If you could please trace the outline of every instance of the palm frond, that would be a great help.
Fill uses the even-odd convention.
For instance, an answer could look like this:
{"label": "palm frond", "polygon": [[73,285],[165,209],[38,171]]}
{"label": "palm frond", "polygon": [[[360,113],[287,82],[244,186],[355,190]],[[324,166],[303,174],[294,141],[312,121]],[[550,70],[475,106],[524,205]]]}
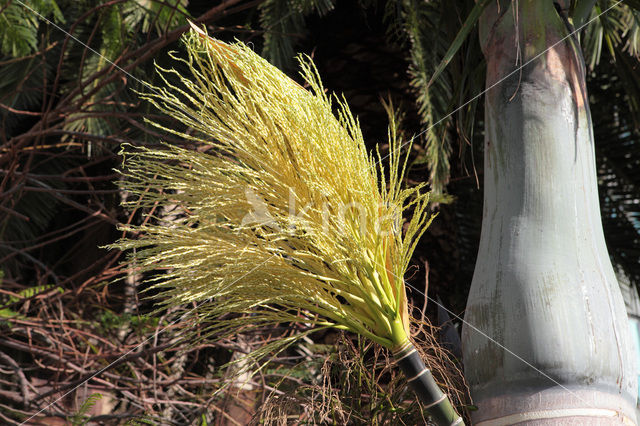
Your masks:
{"label": "palm frond", "polygon": [[[450,47],[459,31],[467,10],[473,10],[474,2],[466,2],[452,7],[432,2],[423,2],[412,0],[406,0],[398,5],[389,6],[388,15],[395,33],[408,41],[410,45],[410,66],[409,73],[416,97],[422,126],[422,136],[425,146],[425,156],[419,160],[427,164],[430,172],[430,182],[434,193],[440,194],[444,192],[451,174],[451,165],[452,143],[458,138],[461,156],[464,152],[465,140],[469,140],[474,127],[475,111],[478,100],[473,98],[482,90],[484,82],[478,65],[484,61],[474,38],[466,39],[464,37],[457,39],[457,48],[463,47],[464,55],[451,56]],[[470,99],[472,100],[455,115],[451,115],[458,104],[464,103]],[[446,69],[443,64],[449,64]]]}
{"label": "palm frond", "polygon": [[296,40],[305,30],[305,17],[314,12],[323,15],[333,9],[333,0],[267,0],[260,5],[260,25],[265,30],[264,37],[264,44],[262,55],[278,68],[285,69],[292,65],[295,57],[295,52],[294,48]]}
{"label": "palm frond", "polygon": [[589,81],[592,100],[598,171],[600,200],[605,236],[613,262],[637,289],[640,284],[640,160],[639,149],[640,133],[634,123],[634,114],[623,101],[628,91],[627,82],[611,72],[611,67],[603,64],[597,68],[597,72]]}
{"label": "palm frond", "polygon": [[[20,57],[25,56],[35,51],[38,46],[38,35],[39,21],[37,16],[33,12],[17,2],[13,2],[10,0],[4,0],[0,2],[0,36],[0,54],[13,57]],[[43,16],[50,17],[56,22],[64,22],[64,18],[62,13],[56,2],[52,0],[46,1],[37,1],[29,2],[28,7],[34,10]]]}
{"label": "palm frond", "polygon": [[640,59],[640,11],[635,3],[622,3],[616,4],[606,13],[601,13],[611,4],[606,1],[599,1],[592,10],[590,18],[594,21],[585,28],[582,44],[586,62],[590,70],[594,71],[600,62],[611,63],[616,71],[619,78],[625,82],[623,87],[627,93],[625,99],[631,111],[636,128],[640,128],[640,78],[637,70]]}
{"label": "palm frond", "polygon": [[128,29],[137,28],[143,33],[155,32],[159,35],[185,24],[190,16],[186,8],[188,0],[179,0],[159,1],[155,0],[149,1],[134,0],[126,2],[123,6],[122,13],[124,17],[123,22]]}
{"label": "palm frond", "polygon": [[623,3],[617,2],[600,1],[593,8],[589,17],[590,23],[584,29],[582,44],[586,62],[592,71],[599,64],[602,57],[603,49],[607,50],[612,58],[616,58],[617,54],[624,52],[637,59],[640,52],[640,10]]}

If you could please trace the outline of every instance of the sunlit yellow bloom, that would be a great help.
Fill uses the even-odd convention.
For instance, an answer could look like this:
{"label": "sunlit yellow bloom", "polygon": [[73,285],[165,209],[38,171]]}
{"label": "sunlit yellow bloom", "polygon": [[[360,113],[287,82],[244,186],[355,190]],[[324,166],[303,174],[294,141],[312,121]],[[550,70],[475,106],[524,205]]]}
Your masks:
{"label": "sunlit yellow bloom", "polygon": [[[310,58],[300,58],[301,74],[310,90],[305,89],[241,43],[225,44],[194,29],[184,39],[189,57],[177,60],[191,75],[182,75],[173,69],[158,69],[165,82],[144,97],[169,115],[195,130],[189,134],[163,128],[211,149],[195,151],[166,145],[158,149],[124,147],[124,188],[138,197],[129,197],[131,206],[153,207],[177,204],[184,216],[169,225],[151,221],[144,225],[122,227],[141,236],[137,239],[125,239],[116,245],[122,249],[136,248],[136,263],[145,270],[162,270],[154,285],[165,290],[161,296],[171,305],[202,301],[198,314],[214,324],[212,330],[226,335],[251,326],[294,321],[314,327],[333,327],[358,333],[389,348],[397,348],[407,341],[409,323],[403,277],[417,241],[431,220],[427,209],[428,195],[422,185],[409,189],[400,188],[406,163],[392,125],[389,132],[390,152],[387,169],[379,165],[380,155],[367,152],[359,125],[342,98],[326,94]],[[413,215],[403,229],[402,215],[410,207]],[[227,313],[245,314],[223,317]]]}

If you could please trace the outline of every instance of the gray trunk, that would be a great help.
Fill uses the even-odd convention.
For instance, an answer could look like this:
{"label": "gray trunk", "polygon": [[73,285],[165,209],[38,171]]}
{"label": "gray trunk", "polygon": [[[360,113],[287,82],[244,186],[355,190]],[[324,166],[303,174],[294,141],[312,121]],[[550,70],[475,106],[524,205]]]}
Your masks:
{"label": "gray trunk", "polygon": [[[575,39],[569,37],[486,93],[486,119],[483,220],[480,247],[465,316],[466,321],[497,341],[503,348],[468,326],[463,327],[463,339],[465,372],[478,411],[474,413],[474,424],[517,424],[618,424],[622,421],[635,423],[636,373],[625,308],[605,244],[599,211],[592,127],[586,92],[582,58]],[[487,62],[487,88],[556,43],[569,33],[550,0],[497,1],[487,8],[480,23],[481,42]],[[529,365],[511,354],[505,348],[523,358]]]}

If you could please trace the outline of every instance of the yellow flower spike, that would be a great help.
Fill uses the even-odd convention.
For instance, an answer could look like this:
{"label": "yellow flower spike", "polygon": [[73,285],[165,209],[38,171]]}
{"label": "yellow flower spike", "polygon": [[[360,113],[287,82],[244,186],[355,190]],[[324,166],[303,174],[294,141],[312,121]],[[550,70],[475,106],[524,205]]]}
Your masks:
{"label": "yellow flower spike", "polygon": [[[173,69],[157,68],[165,84],[142,97],[195,131],[188,134],[153,123],[157,127],[212,148],[210,154],[167,145],[160,149],[123,146],[123,189],[137,196],[125,203],[133,207],[178,206],[183,217],[167,224],[121,225],[141,237],[122,240],[113,246],[125,250],[136,248],[136,264],[146,271],[164,271],[153,276],[153,288],[164,290],[159,295],[163,305],[175,306],[198,301],[197,317],[208,322],[209,336],[231,336],[254,327],[291,322],[307,324],[310,330],[268,345],[249,355],[254,361],[242,365],[261,367],[260,358],[289,345],[313,330],[331,327],[358,333],[394,351],[403,370],[440,424],[448,424],[459,419],[409,342],[409,319],[403,277],[416,243],[432,219],[427,211],[428,193],[420,192],[424,185],[403,190],[401,186],[407,159],[400,156],[400,142],[391,129],[388,180],[377,156],[368,155],[358,123],[343,100],[326,94],[311,60],[300,57],[301,74],[312,90],[308,91],[241,43],[229,44],[215,40],[194,25],[184,39],[188,54],[187,59],[173,58],[189,68],[190,76],[183,76]],[[409,206],[414,210],[406,234],[402,235],[402,214]]]}

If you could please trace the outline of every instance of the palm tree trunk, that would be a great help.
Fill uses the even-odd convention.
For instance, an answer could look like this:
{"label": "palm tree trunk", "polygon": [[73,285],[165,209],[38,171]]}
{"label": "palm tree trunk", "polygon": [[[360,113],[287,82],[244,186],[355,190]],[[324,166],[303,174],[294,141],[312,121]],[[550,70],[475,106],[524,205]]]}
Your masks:
{"label": "palm tree trunk", "polygon": [[[487,7],[480,22],[480,38],[487,65],[485,127],[484,208],[481,240],[465,320],[496,340],[495,344],[469,326],[463,328],[464,364],[475,405],[474,424],[581,424],[635,424],[636,376],[624,304],[606,248],[601,223],[597,191],[593,133],[585,85],[584,65],[576,38],[568,36],[568,22],[560,17],[551,0],[502,0]],[[531,60],[522,70],[509,74]],[[525,359],[526,364],[508,351]]]}

